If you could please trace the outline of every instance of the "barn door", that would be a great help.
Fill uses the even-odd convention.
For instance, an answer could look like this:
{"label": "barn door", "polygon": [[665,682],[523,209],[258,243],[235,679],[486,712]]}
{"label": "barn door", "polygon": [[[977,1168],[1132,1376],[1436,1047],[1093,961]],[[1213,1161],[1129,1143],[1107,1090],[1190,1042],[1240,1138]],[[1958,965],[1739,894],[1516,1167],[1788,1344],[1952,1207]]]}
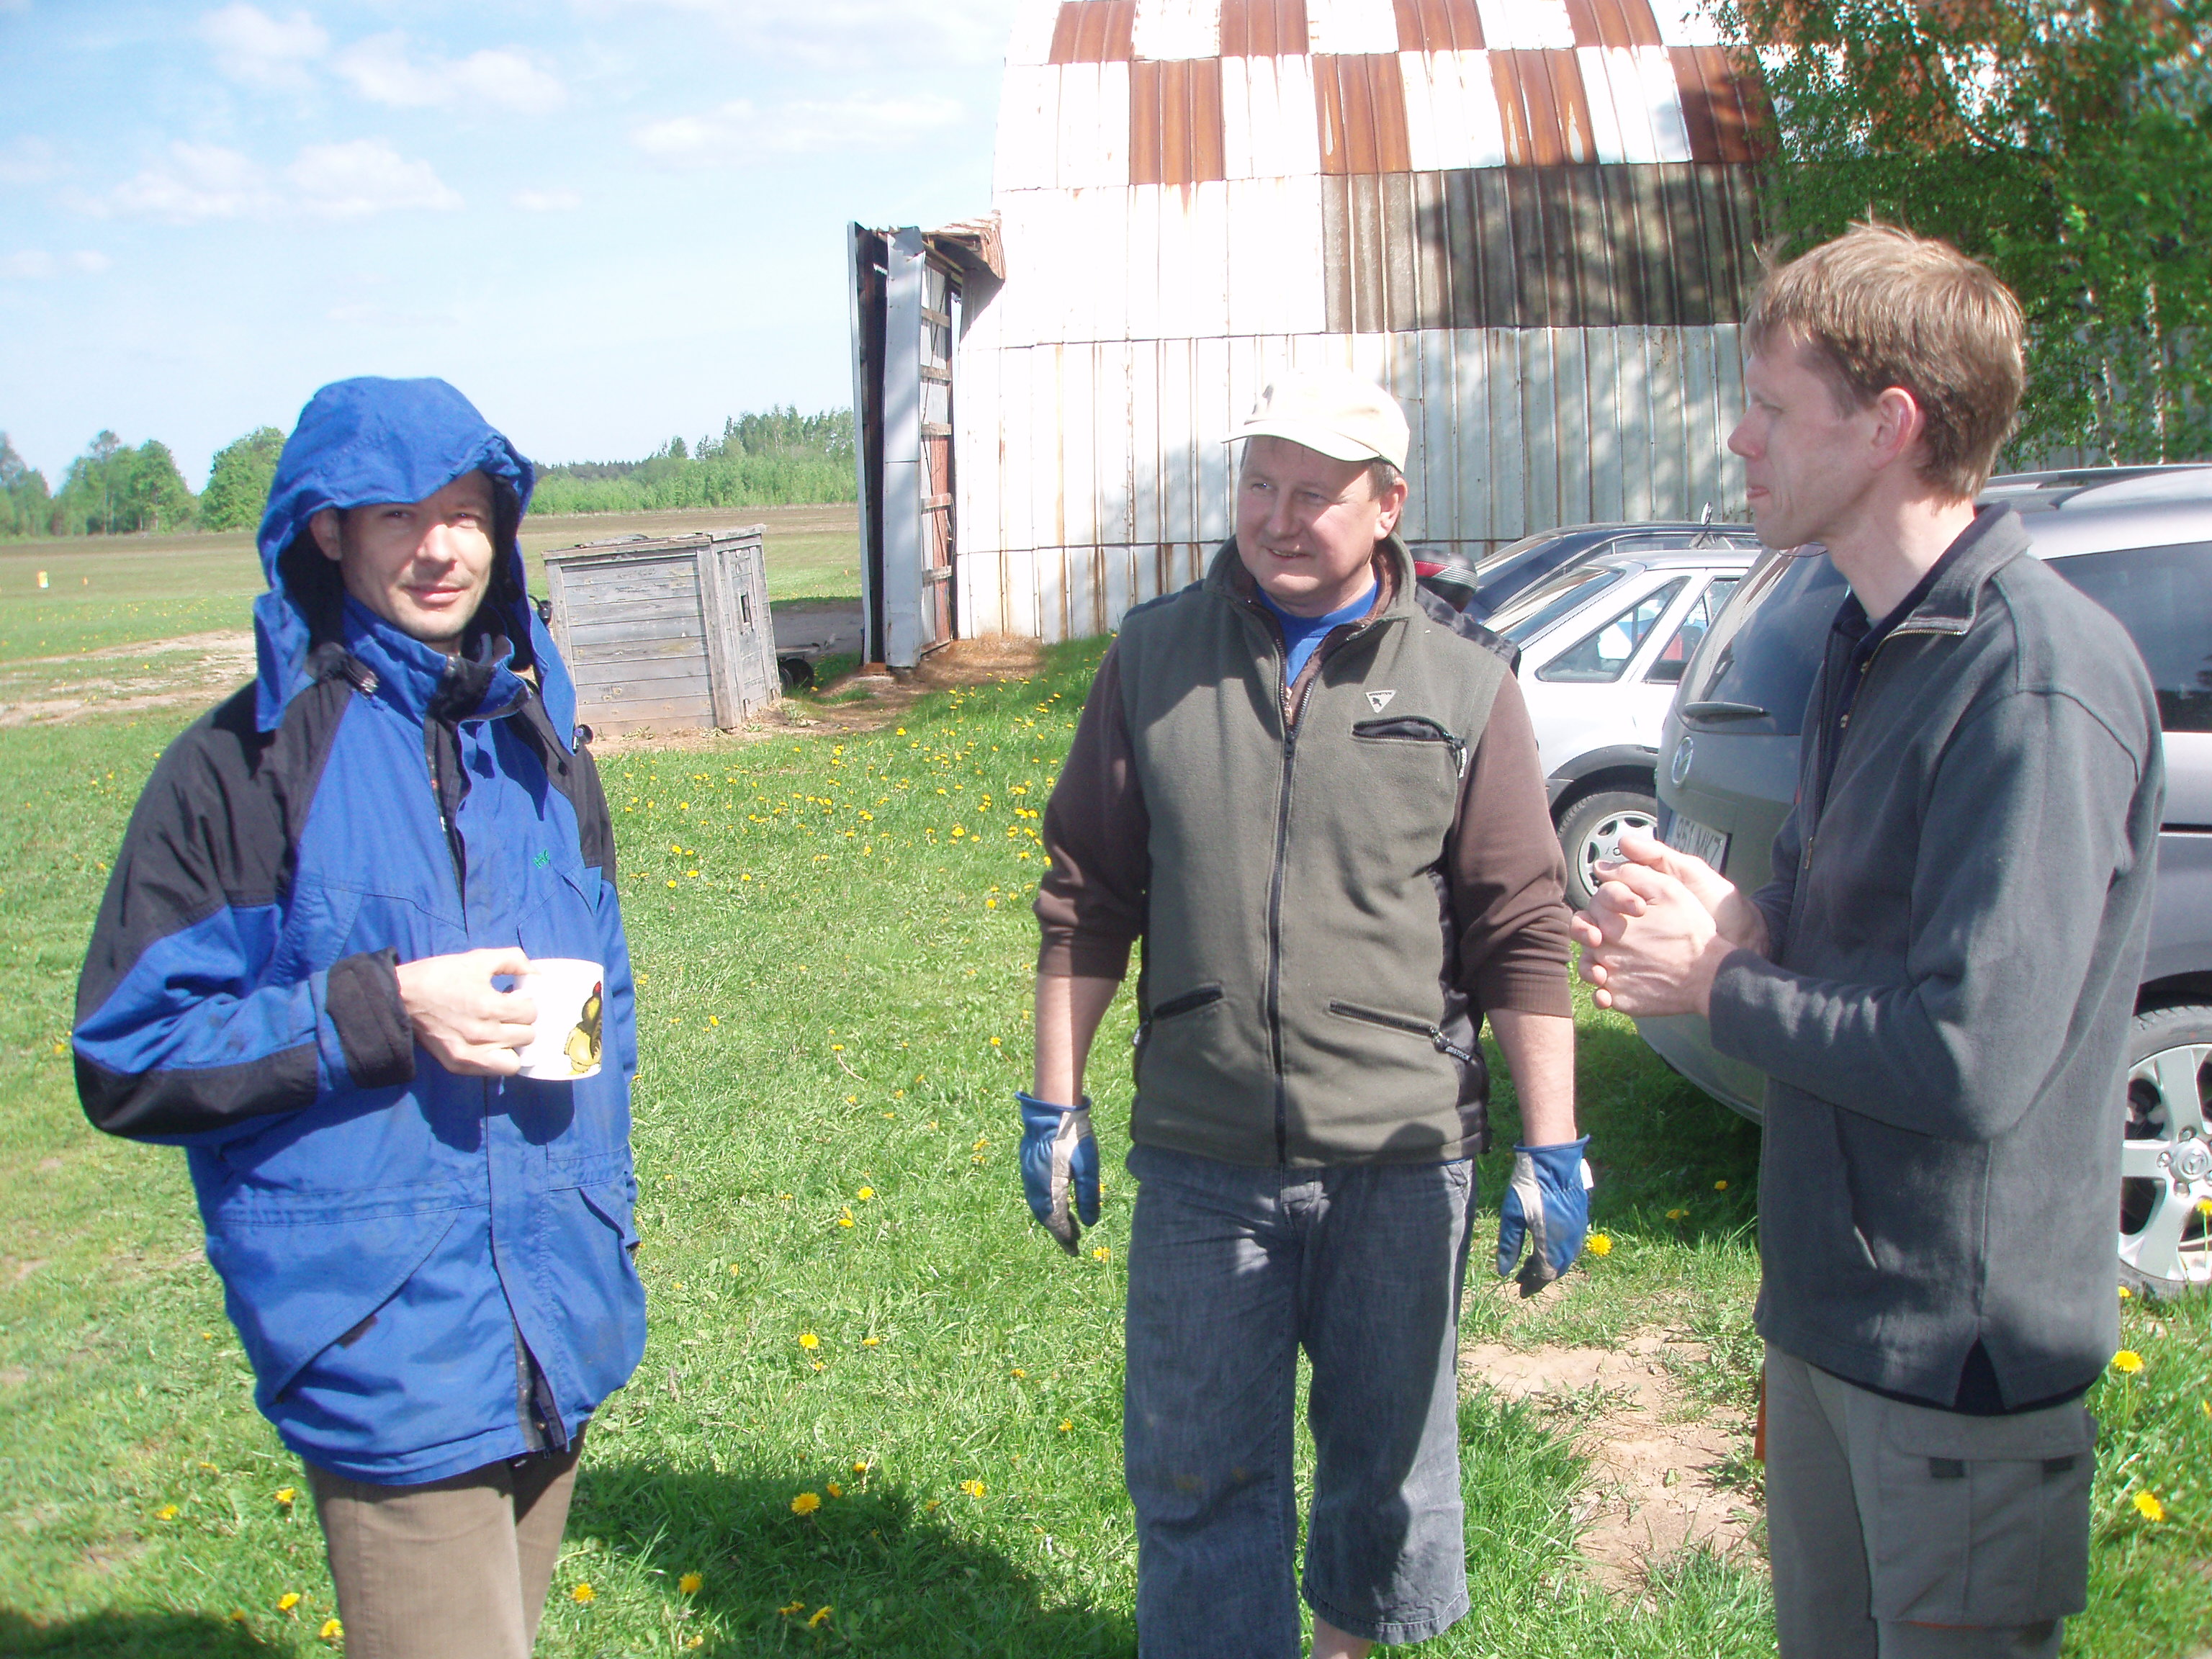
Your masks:
{"label": "barn door", "polygon": [[952,576],[955,550],[952,359],[961,297],[960,280],[930,252],[919,229],[878,232],[851,227],[852,321],[863,544],[864,620],[870,657],[895,668],[915,666],[923,654],[955,637],[957,620]]}

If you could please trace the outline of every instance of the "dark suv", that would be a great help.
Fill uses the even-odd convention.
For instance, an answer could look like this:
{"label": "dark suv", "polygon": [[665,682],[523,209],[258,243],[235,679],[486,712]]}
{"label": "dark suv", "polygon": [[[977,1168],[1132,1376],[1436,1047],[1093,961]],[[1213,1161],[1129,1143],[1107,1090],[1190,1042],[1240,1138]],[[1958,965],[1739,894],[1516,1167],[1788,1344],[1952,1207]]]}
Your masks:
{"label": "dark suv", "polygon": [[[2124,1278],[2163,1291],[2212,1284],[2212,1135],[2208,1135],[2206,1087],[2212,1080],[2212,466],[2094,469],[1994,478],[1981,500],[2008,502],[2021,513],[2036,555],[2125,623],[2151,672],[2163,727],[2168,781],[2150,947],[2130,1036],[2125,1098],[2116,1104],[2124,1141],[2118,1243]],[[1662,830],[1668,843],[1698,854],[1747,892],[1769,879],[1771,842],[1795,793],[1800,729],[1813,678],[1844,586],[1829,560],[1771,553],[1753,567],[1694,654],[1660,737]],[[1642,1036],[1672,1066],[1719,1099],[1756,1120],[1765,1080],[1759,1072],[1715,1052],[1702,1018],[1640,1020]]]}

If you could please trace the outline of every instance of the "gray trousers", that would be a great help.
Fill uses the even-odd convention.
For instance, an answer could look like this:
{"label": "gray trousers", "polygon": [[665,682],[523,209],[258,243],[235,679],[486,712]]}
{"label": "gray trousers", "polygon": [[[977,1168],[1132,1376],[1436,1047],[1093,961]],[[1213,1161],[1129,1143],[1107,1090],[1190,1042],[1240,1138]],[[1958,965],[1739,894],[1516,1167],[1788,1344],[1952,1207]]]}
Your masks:
{"label": "gray trousers", "polygon": [[575,1476],[580,1443],[563,1452],[542,1452],[432,1483],[395,1486],[364,1483],[307,1465],[306,1470],[325,1537],[349,1659],[529,1659],[557,1559]]}
{"label": "gray trousers", "polygon": [[1847,1382],[1768,1346],[1765,1374],[1767,1513],[1780,1659],[2057,1659],[2064,1617],[2084,1607],[2095,1423],[2078,1402],[2008,1417],[1975,1417],[1895,1401]]}

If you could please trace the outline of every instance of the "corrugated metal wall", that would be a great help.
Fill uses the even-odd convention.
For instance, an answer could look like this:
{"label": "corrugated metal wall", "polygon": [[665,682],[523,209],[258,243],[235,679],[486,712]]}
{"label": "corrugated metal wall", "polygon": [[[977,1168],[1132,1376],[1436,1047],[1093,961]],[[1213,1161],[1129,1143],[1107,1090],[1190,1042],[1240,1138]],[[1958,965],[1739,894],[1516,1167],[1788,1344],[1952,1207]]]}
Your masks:
{"label": "corrugated metal wall", "polygon": [[1006,288],[972,319],[958,354],[959,630],[1071,637],[1111,628],[1128,605],[1191,580],[1231,526],[1229,434],[1280,367],[1340,365],[1373,376],[1405,400],[1414,429],[1408,537],[1475,552],[1553,524],[1723,512],[1723,442],[1741,401],[1735,323],[1757,262],[1749,165],[1758,111],[1690,0],[1024,0],[1012,32],[999,136],[997,191],[1007,264]]}

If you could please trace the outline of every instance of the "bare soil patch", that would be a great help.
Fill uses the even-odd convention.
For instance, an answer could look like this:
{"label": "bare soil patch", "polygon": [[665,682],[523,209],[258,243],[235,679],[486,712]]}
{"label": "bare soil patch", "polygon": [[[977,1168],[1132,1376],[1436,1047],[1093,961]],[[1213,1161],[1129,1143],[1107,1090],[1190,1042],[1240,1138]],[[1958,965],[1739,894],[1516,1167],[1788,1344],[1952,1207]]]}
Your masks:
{"label": "bare soil patch", "polygon": [[851,672],[825,684],[811,697],[786,697],[736,732],[639,732],[603,738],[592,745],[599,755],[675,752],[706,748],[735,737],[744,740],[788,735],[797,732],[834,733],[871,732],[893,726],[921,696],[944,690],[1012,682],[1028,678],[1042,668],[1042,647],[1032,639],[994,635],[954,641],[928,655],[912,673],[896,677],[882,671]]}
{"label": "bare soil patch", "polygon": [[134,712],[185,704],[203,706],[254,677],[255,644],[250,629],[212,631],[103,647],[73,654],[21,659],[0,666],[0,727],[68,722],[94,713]]}
{"label": "bare soil patch", "polygon": [[1647,1333],[1632,1337],[1618,1349],[1547,1346],[1519,1349],[1491,1341],[1471,1345],[1462,1354],[1462,1371],[1508,1398],[1532,1401],[1571,1432],[1590,1464],[1591,1480],[1577,1505],[1576,1517],[1586,1527],[1578,1547],[1594,1577],[1611,1593],[1635,1598],[1650,1591],[1651,1571],[1690,1549],[1702,1548],[1737,1565],[1759,1569],[1764,1563],[1750,1536],[1760,1506],[1732,1474],[1748,1460],[1752,1425],[1735,1412],[1710,1409],[1691,1401],[1675,1378],[1678,1370],[1705,1363],[1703,1346],[1685,1338]]}

